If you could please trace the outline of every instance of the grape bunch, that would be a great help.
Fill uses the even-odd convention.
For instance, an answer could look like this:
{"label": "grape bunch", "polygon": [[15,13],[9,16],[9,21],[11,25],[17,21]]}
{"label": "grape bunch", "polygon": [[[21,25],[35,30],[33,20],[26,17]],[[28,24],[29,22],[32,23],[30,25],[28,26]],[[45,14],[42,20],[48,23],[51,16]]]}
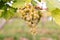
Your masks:
{"label": "grape bunch", "polygon": [[27,24],[31,27],[35,27],[39,22],[41,17],[40,9],[39,11],[38,8],[32,5],[28,4],[26,5],[22,8],[20,9],[21,17],[21,18],[25,20]]}

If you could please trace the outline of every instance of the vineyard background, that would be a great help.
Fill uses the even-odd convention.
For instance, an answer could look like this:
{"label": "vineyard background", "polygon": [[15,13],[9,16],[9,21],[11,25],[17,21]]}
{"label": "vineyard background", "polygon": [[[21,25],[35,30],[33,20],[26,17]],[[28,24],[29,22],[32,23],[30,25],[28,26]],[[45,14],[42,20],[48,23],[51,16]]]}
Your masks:
{"label": "vineyard background", "polygon": [[[21,16],[19,10],[16,9],[19,9],[20,7],[24,6],[25,3],[30,3],[31,2],[31,0],[13,0],[15,2],[12,4],[12,6],[10,5],[10,6],[9,5],[4,5],[1,3],[1,0],[0,0],[0,3],[1,3],[0,5],[0,40],[34,40],[33,35],[29,31],[30,29],[29,26],[26,24],[26,21],[25,21],[19,17]],[[60,15],[59,14],[60,14],[60,5],[59,5],[60,4],[60,2],[56,1],[56,0],[52,0],[52,1],[46,0],[48,9],[46,12],[48,14],[48,17],[47,18],[49,18],[49,16],[52,16],[54,19],[51,20],[46,20],[47,22],[45,22],[46,23],[42,22],[42,18],[38,24],[38,25],[37,25],[38,27],[37,27],[38,33],[36,34],[36,36],[35,36],[35,40],[60,40],[60,19],[59,19],[60,18]],[[7,2],[11,1],[11,0],[2,0],[2,1]],[[43,13],[45,13],[44,10]],[[50,15],[49,13],[51,13]],[[17,10],[17,13],[16,10]],[[52,5],[54,5],[52,6]],[[57,4],[56,3],[57,3]],[[1,4],[2,4],[2,5]],[[56,5],[55,4],[56,4]],[[58,6],[59,5],[59,6]],[[44,21],[44,20],[43,21]],[[43,23],[44,23],[44,24]]]}

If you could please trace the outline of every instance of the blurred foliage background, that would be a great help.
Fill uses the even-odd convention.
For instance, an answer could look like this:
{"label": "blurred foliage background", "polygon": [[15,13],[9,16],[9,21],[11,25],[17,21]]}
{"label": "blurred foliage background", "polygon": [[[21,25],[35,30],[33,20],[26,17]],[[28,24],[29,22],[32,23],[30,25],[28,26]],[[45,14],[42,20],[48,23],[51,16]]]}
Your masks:
{"label": "blurred foliage background", "polygon": [[[24,40],[25,39],[25,40],[33,40],[33,35],[32,35],[28,31],[29,30],[29,27],[27,25],[24,20],[21,19],[20,17],[20,12],[17,12],[18,9],[24,7],[25,3],[29,4],[28,3],[32,3],[35,6],[37,5],[36,2],[34,2],[34,0],[0,0],[0,40]],[[38,23],[38,34],[36,35],[36,40],[60,40],[60,1],[59,0],[46,0],[47,7],[48,9],[46,13],[48,13],[49,12],[53,18],[54,20],[53,21],[47,21],[47,23],[44,25],[45,27],[43,27],[42,20]],[[1,26],[2,23],[4,24],[4,26]],[[41,0],[39,0],[40,2]],[[48,15],[50,15],[48,14]],[[6,22],[5,21],[6,21]],[[4,22],[5,22],[5,23]],[[2,27],[2,28],[1,28]]]}

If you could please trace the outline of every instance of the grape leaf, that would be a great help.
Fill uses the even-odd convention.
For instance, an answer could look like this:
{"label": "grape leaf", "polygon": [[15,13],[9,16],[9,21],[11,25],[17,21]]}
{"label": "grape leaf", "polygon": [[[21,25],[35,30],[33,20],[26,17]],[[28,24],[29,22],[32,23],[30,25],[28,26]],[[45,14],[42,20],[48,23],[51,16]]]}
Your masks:
{"label": "grape leaf", "polygon": [[31,2],[33,6],[36,6],[37,4],[38,3],[33,0]]}
{"label": "grape leaf", "polygon": [[41,2],[41,0],[37,0],[40,2]]}
{"label": "grape leaf", "polygon": [[24,6],[25,3],[30,3],[32,1],[30,0],[16,0],[15,4],[14,2],[13,5],[14,8],[19,8]]}
{"label": "grape leaf", "polygon": [[55,20],[54,21],[58,24],[60,25],[60,9],[56,8],[56,9],[52,11],[52,15]]}
{"label": "grape leaf", "polygon": [[48,10],[52,12],[52,16],[53,16],[55,22],[60,25],[60,4],[59,0],[46,0],[47,4]]}
{"label": "grape leaf", "polygon": [[1,16],[1,15],[3,11],[4,10],[0,10],[0,18]]}
{"label": "grape leaf", "polygon": [[3,11],[1,15],[1,17],[6,19],[7,20],[8,20],[14,16],[15,14],[15,9],[10,7],[11,8],[7,8],[9,9]]}
{"label": "grape leaf", "polygon": [[46,2],[48,9],[51,11],[56,9],[54,8],[59,8],[60,10],[60,2],[57,0],[46,0],[47,4]]}

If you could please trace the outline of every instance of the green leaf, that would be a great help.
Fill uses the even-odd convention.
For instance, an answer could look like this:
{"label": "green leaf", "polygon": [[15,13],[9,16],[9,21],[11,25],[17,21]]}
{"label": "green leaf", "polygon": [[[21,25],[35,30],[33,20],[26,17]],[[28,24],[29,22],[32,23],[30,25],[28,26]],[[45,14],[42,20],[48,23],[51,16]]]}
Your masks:
{"label": "green leaf", "polygon": [[41,0],[37,0],[40,2],[41,2]]}
{"label": "green leaf", "polygon": [[47,4],[46,2],[48,9],[51,11],[56,9],[54,8],[59,8],[60,10],[60,2],[57,0],[46,0]]}
{"label": "green leaf", "polygon": [[13,5],[14,8],[19,8],[24,6],[26,2],[27,3],[30,3],[32,1],[30,0],[16,0],[15,4],[14,2]]}
{"label": "green leaf", "polygon": [[10,9],[9,7],[6,11],[5,9],[4,11],[1,16],[1,17],[6,19],[7,20],[8,20],[14,16],[15,14],[15,9],[10,7]]}
{"label": "green leaf", "polygon": [[56,8],[56,9],[52,11],[52,15],[55,20],[56,23],[60,25],[60,9]]}
{"label": "green leaf", "polygon": [[0,18],[1,16],[1,15],[3,11],[4,10],[0,10]]}
{"label": "green leaf", "polygon": [[48,10],[52,12],[52,16],[53,16],[55,22],[60,25],[60,4],[59,0],[46,0],[47,4],[46,2],[48,9]]}
{"label": "green leaf", "polygon": [[38,4],[33,0],[31,2],[33,6],[36,6]]}

